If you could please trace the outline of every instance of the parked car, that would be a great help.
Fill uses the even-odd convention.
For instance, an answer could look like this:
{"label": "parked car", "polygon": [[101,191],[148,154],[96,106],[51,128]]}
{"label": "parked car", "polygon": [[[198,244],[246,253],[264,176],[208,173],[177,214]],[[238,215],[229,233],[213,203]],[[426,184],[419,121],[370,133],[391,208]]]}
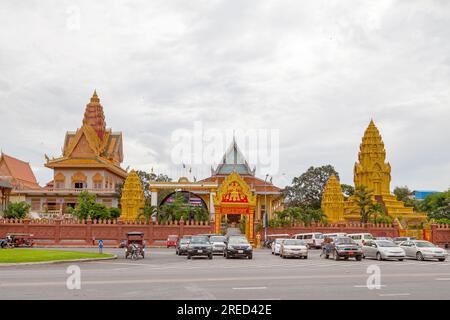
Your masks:
{"label": "parked car", "polygon": [[282,242],[280,250],[280,257],[283,258],[293,257],[294,258],[301,258],[308,259],[308,248],[306,242],[302,240],[292,239],[287,239]]}
{"label": "parked car", "polygon": [[200,256],[204,256],[211,260],[213,257],[212,246],[207,236],[193,236],[190,241],[188,245],[187,252],[187,258],[190,259],[193,257]]}
{"label": "parked car", "polygon": [[390,237],[376,237],[373,239],[378,240],[384,240],[394,242],[394,239]]}
{"label": "parked car", "polygon": [[370,241],[375,239],[374,238],[371,233],[358,233],[354,234],[349,234],[346,236],[352,238],[355,242],[362,246],[364,245],[366,241]]}
{"label": "parked car", "polygon": [[179,238],[178,235],[169,235],[166,243],[167,247],[168,248],[172,247],[176,248],[177,244]]}
{"label": "parked car", "polygon": [[252,246],[245,237],[229,237],[224,256],[227,259],[237,257],[246,257],[249,259],[253,259],[253,248]]}
{"label": "parked car", "polygon": [[297,234],[293,236],[294,239],[303,240],[305,241],[309,249],[313,248],[320,249],[322,245],[324,238],[322,233],[307,233],[303,234]]}
{"label": "parked car", "polygon": [[177,241],[176,251],[176,255],[183,255],[187,254],[188,250],[188,246],[190,242],[190,239],[186,238],[182,238]]}
{"label": "parked car", "polygon": [[213,247],[213,254],[218,254],[223,255],[225,251],[226,247],[227,238],[224,236],[211,236],[209,239]]}
{"label": "parked car", "polygon": [[400,247],[406,252],[406,257],[410,258],[414,258],[420,261],[428,260],[432,259],[436,259],[442,262],[445,261],[448,255],[447,251],[434,245],[434,244],[428,241],[420,240],[413,240],[409,241],[401,242]]}
{"label": "parked car", "polygon": [[348,237],[338,237],[330,244],[331,248],[325,255],[327,259],[331,256],[336,260],[340,260],[341,257],[347,260],[351,257],[356,259],[358,261],[362,260],[363,253],[360,245],[353,240],[352,238]]}
{"label": "parked car", "polygon": [[409,241],[413,241],[417,239],[413,237],[397,237],[393,239],[394,243],[398,244],[398,245],[402,243],[402,242]]}
{"label": "parked car", "polygon": [[384,240],[374,240],[370,241],[366,241],[365,245],[362,248],[363,254],[365,258],[375,258],[379,261],[389,259],[395,259],[401,261],[403,261],[406,255],[404,250],[392,241]]}
{"label": "parked car", "polygon": [[266,239],[264,242],[264,247],[269,248],[267,249],[272,249],[272,245],[275,240],[275,239],[280,238],[288,238],[292,237],[288,234],[269,234],[271,235],[267,235]]}
{"label": "parked car", "polygon": [[275,255],[279,255],[280,253],[281,245],[283,241],[288,240],[287,238],[276,238],[272,243],[272,254]]}

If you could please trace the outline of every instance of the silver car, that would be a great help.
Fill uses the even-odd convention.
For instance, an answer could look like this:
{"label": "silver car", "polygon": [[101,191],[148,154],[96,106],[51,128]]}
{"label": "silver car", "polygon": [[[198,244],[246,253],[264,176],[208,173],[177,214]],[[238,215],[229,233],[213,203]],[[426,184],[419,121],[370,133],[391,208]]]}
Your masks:
{"label": "silver car", "polygon": [[301,258],[308,259],[308,247],[306,242],[302,240],[292,239],[287,239],[282,242],[280,250],[280,257],[283,258],[293,257],[296,258]]}
{"label": "silver car", "polygon": [[289,239],[283,238],[277,238],[272,244],[272,254],[275,255],[279,255],[280,253],[281,245],[283,241],[287,240]]}
{"label": "silver car", "polygon": [[362,248],[363,254],[365,258],[375,258],[379,261],[389,259],[395,259],[401,261],[403,261],[406,256],[404,249],[403,249],[391,241],[385,240],[373,240],[371,241],[366,241],[364,246]]}
{"label": "silver car", "polygon": [[436,246],[430,242],[421,240],[413,240],[411,241],[406,241],[401,243],[400,247],[404,249],[406,254],[406,257],[410,258],[414,258],[420,261],[428,260],[432,259],[436,259],[442,262],[445,261],[449,253],[445,250]]}
{"label": "silver car", "polygon": [[225,251],[226,247],[226,244],[227,240],[225,236],[211,236],[210,239],[210,241],[213,247],[213,254],[218,254],[223,255]]}

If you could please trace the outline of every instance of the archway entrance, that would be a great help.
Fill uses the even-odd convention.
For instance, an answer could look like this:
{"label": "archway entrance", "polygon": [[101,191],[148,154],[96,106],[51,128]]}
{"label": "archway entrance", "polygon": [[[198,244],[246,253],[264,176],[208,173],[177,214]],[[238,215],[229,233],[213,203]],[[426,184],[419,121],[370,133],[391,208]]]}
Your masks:
{"label": "archway entrance", "polygon": [[252,194],[249,187],[239,174],[233,171],[223,182],[219,188],[217,194],[214,198],[214,204],[216,209],[215,226],[215,232],[220,234],[222,217],[226,217],[226,222],[232,225],[237,225],[240,223],[245,222],[245,233],[250,242],[254,242],[254,218],[256,203],[256,196]]}

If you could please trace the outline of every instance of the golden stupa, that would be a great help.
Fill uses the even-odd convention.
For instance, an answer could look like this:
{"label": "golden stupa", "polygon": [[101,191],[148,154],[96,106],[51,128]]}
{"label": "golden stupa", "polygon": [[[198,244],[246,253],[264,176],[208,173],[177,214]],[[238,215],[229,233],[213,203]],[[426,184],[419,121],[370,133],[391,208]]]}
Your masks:
{"label": "golden stupa", "polygon": [[138,220],[140,215],[143,211],[144,205],[144,194],[142,184],[140,179],[136,172],[133,169],[129,174],[125,182],[122,193],[121,204],[122,208],[121,219],[124,221],[134,221]]}

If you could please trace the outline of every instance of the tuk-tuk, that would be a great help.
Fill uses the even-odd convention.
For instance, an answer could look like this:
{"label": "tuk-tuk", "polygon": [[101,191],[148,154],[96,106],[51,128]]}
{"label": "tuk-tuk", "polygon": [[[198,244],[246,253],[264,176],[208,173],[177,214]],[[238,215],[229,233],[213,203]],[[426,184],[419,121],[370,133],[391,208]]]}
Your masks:
{"label": "tuk-tuk", "polygon": [[10,247],[32,247],[34,244],[34,239],[33,241],[34,236],[33,234],[25,233],[8,233],[6,237],[7,242],[9,243]]}
{"label": "tuk-tuk", "polygon": [[128,232],[127,235],[125,251],[125,257],[127,260],[129,256],[132,260],[136,260],[140,257],[145,258],[145,248],[144,233],[142,232]]}

